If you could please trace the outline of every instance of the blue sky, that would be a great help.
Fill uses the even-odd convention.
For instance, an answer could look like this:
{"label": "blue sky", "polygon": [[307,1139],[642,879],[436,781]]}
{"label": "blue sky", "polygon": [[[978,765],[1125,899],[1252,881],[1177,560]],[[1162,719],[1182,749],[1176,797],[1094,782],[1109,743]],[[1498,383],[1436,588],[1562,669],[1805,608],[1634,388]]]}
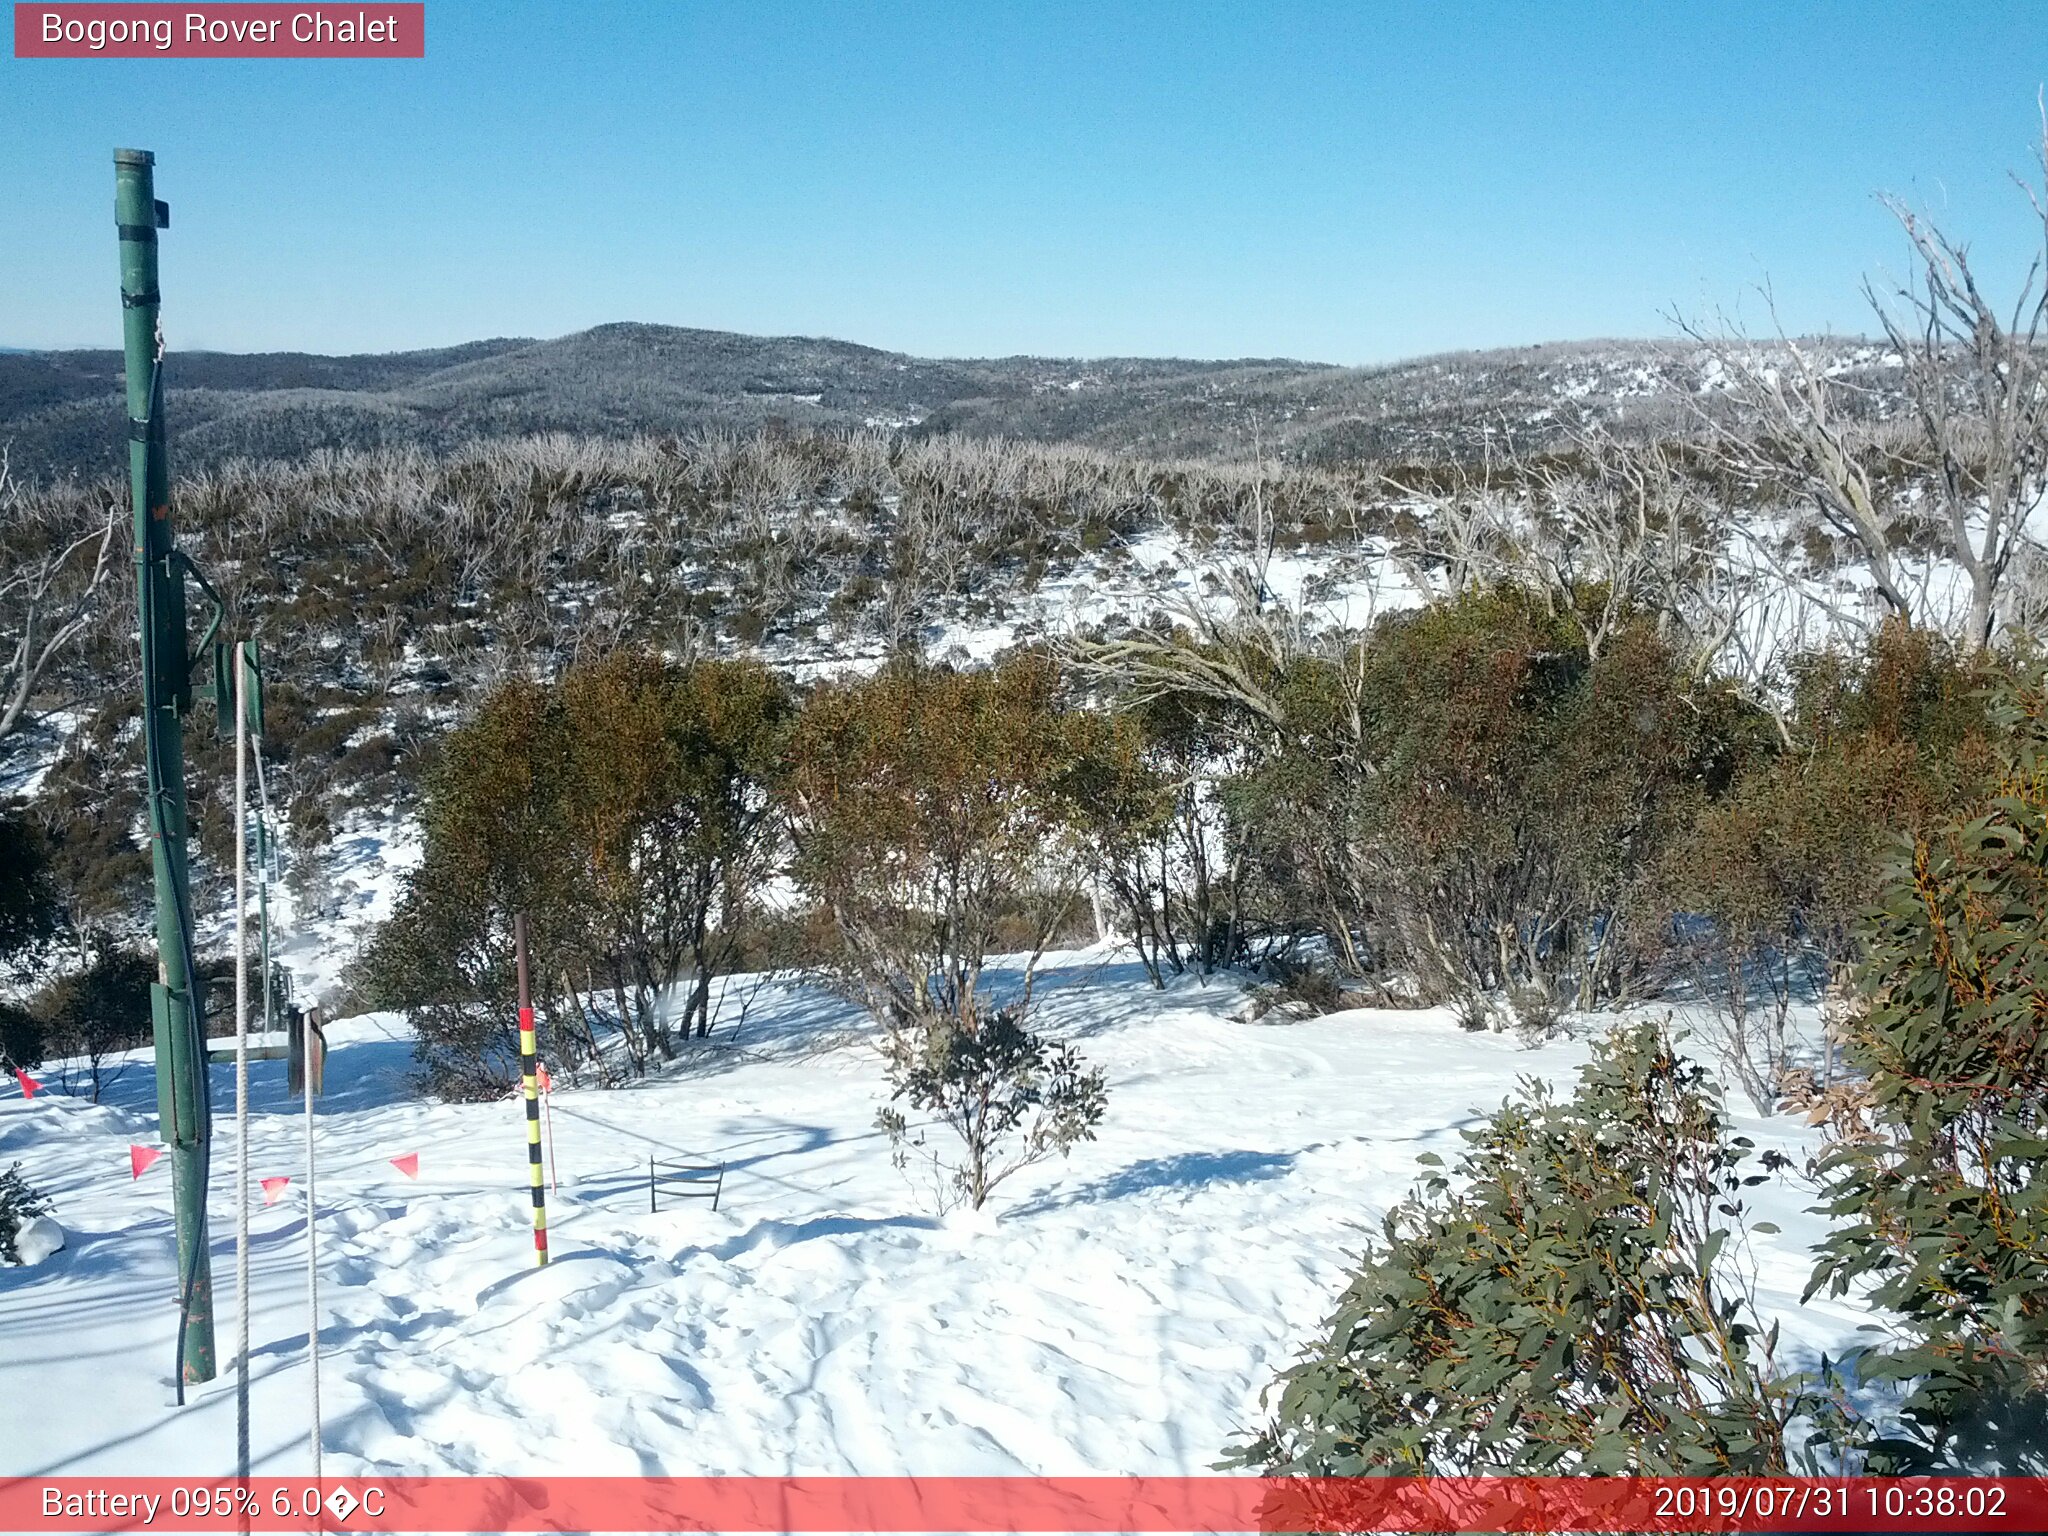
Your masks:
{"label": "blue sky", "polygon": [[1281,355],[1357,364],[1456,348],[1670,331],[1667,315],[1729,308],[1761,321],[1755,286],[1768,277],[1789,328],[1864,330],[1863,275],[1902,268],[1902,241],[1872,194],[1901,192],[1970,237],[1995,276],[2015,280],[2041,236],[2008,173],[2031,169],[2048,58],[2048,9],[2018,4],[1789,4],[1084,4],[429,0],[425,61],[0,61],[0,344],[116,345],[110,149],[151,147],[176,223],[162,250],[171,343],[233,350],[386,351],[500,335],[554,335],[617,319],[840,337],[927,355]]}

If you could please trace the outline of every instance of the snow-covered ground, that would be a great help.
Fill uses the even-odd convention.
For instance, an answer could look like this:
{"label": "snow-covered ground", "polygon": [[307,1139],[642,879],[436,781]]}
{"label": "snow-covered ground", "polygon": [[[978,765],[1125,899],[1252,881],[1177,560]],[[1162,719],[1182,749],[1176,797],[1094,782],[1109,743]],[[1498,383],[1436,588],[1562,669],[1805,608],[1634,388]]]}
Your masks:
{"label": "snow-covered ground", "polygon": [[[1458,1135],[1530,1073],[1566,1082],[1585,1054],[1576,1040],[1525,1049],[1511,1036],[1463,1033],[1446,1012],[1352,1011],[1305,1023],[1243,1023],[1244,994],[1223,980],[1151,991],[1136,968],[1105,949],[1058,956],[1038,1018],[1108,1070],[1112,1096],[1100,1139],[997,1190],[992,1225],[936,1220],[873,1126],[883,1075],[845,1005],[793,982],[760,991],[734,1044],[715,1037],[660,1079],[627,1090],[557,1090],[550,1115],[561,1184],[549,1204],[554,1263],[533,1267],[521,1104],[433,1105],[408,1096],[409,1039],[388,1015],[337,1024],[318,1119],[324,1447],[329,1474],[420,1472],[989,1474],[1202,1473],[1256,1415],[1258,1394],[1330,1310],[1362,1233],[1410,1185],[1419,1153],[1456,1154]],[[70,1245],[37,1267],[0,1271],[0,1474],[224,1473],[234,1461],[231,1069],[214,1068],[213,1265],[223,1372],[171,1407],[174,1269],[168,1161],[130,1178],[129,1145],[156,1143],[152,1076],[144,1065],[119,1080],[107,1105],[0,1089],[0,1167],[17,1159],[54,1199]],[[255,1066],[251,1171],[295,1181],[254,1219],[252,1352],[256,1471],[289,1476],[308,1467],[302,1125],[284,1094],[282,1062]],[[1809,1190],[1789,1174],[1754,1189],[1753,1213],[1781,1224],[1753,1254],[1765,1311],[1786,1318],[1786,1355],[1843,1347],[1868,1315],[1842,1302],[1797,1306],[1817,1228]],[[648,1155],[724,1160],[724,1198],[648,1209]],[[1741,1130],[1804,1161],[1811,1135],[1795,1120],[1750,1120],[1736,1105]],[[417,1181],[389,1160],[417,1152]]]}

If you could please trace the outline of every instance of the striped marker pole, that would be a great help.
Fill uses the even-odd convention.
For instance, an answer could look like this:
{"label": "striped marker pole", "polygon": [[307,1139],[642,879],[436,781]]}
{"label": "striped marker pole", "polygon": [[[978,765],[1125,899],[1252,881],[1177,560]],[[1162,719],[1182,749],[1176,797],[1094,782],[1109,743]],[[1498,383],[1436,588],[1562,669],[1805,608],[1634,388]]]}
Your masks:
{"label": "striped marker pole", "polygon": [[523,914],[514,918],[519,1014],[519,1039],[525,1104],[536,1260],[539,1266],[548,1263],[548,1254],[541,1122],[537,1070],[537,1049],[534,1015],[530,1000],[526,921]]}

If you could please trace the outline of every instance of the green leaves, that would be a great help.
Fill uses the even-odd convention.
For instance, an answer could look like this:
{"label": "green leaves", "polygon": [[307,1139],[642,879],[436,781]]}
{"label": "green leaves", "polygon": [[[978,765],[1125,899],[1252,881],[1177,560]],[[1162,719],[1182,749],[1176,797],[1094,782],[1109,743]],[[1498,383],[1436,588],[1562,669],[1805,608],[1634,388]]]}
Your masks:
{"label": "green leaves", "polygon": [[1068,1153],[1076,1143],[1093,1139],[1106,1107],[1106,1077],[1100,1069],[1086,1069],[1072,1048],[1027,1030],[1014,1012],[998,1009],[970,1028],[944,1017],[889,1032],[883,1047],[895,1099],[935,1117],[959,1136],[959,1160],[930,1148],[922,1130],[913,1131],[903,1113],[892,1104],[878,1112],[877,1125],[889,1139],[897,1166],[907,1167],[911,1150],[924,1150],[941,1180],[941,1207],[961,1200],[978,1210],[997,1185],[1019,1169]]}
{"label": "green leaves", "polygon": [[1848,1219],[1824,1243],[1809,1291],[1867,1286],[1875,1299],[1899,1315],[1907,1341],[1867,1352],[1856,1363],[1864,1377],[1905,1383],[1901,1427],[1871,1448],[1875,1470],[2048,1472],[2048,1439],[2015,1439],[2015,1425],[2040,1423],[2048,1412],[2048,1035],[2048,781],[2041,772],[2048,740],[2048,701],[2038,679],[2006,684],[1991,696],[1997,790],[1901,852],[1867,921],[1864,989],[1872,1004],[1849,1047],[1850,1064],[1870,1079],[1868,1137],[1838,1146],[1823,1164],[1827,1210]]}
{"label": "green leaves", "polygon": [[35,1217],[46,1213],[51,1208],[48,1198],[28,1183],[18,1162],[0,1173],[0,1262],[17,1263],[20,1257],[16,1247],[16,1238],[21,1226]]}
{"label": "green leaves", "polygon": [[1714,1213],[1735,1185],[1745,1150],[1730,1144],[1713,1089],[1699,1069],[1678,1059],[1658,1026],[1619,1029],[1597,1048],[1570,1100],[1558,1104],[1532,1084],[1473,1133],[1450,1175],[1430,1175],[1388,1216],[1326,1326],[1323,1338],[1267,1395],[1276,1412],[1265,1430],[1232,1451],[1232,1462],[1283,1474],[1344,1475],[1357,1472],[1530,1473],[1784,1472],[1784,1427],[1809,1405],[1803,1380],[1774,1378],[1768,1360],[1775,1334],[1760,1334],[1717,1260],[1732,1231]]}
{"label": "green leaves", "polygon": [[378,1003],[410,1012],[429,1084],[444,1095],[487,1097],[508,1086],[514,1074],[510,925],[515,912],[528,916],[545,1052],[567,1068],[602,1060],[588,1015],[559,982],[573,975],[577,992],[607,995],[633,1068],[674,1047],[661,996],[680,976],[693,977],[682,1024],[703,1023],[708,978],[735,955],[753,894],[772,872],[779,828],[768,793],[789,703],[777,679],[756,663],[706,661],[684,667],[642,652],[620,651],[572,668],[551,687],[517,679],[497,687],[445,742],[424,803],[425,858],[410,877],[398,918],[375,938],[369,968]]}
{"label": "green leaves", "polygon": [[988,999],[982,961],[995,949],[1040,953],[1077,902],[1082,868],[1074,772],[1078,753],[1074,718],[1058,708],[1056,671],[1041,657],[1025,655],[987,672],[958,673],[899,663],[869,679],[820,687],[804,704],[777,787],[796,841],[795,877],[807,896],[832,918],[846,987],[892,1025],[922,1024],[941,1016],[971,1027]]}

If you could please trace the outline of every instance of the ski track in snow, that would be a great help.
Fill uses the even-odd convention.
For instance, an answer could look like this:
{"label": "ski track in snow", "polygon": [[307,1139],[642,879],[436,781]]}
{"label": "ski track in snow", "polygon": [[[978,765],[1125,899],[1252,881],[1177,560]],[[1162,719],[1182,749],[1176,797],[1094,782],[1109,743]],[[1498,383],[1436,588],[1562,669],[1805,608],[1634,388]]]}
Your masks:
{"label": "ski track in snow", "polygon": [[[1110,1072],[1109,1111],[1099,1140],[1001,1186],[993,1224],[936,1219],[872,1125],[884,1091],[879,1059],[863,1045],[822,1048],[855,1020],[845,1005],[796,984],[766,990],[735,1047],[699,1043],[662,1078],[620,1091],[560,1089],[552,1107],[562,1186],[548,1200],[553,1263],[533,1266],[521,1104],[435,1105],[407,1097],[410,1039],[391,1015],[331,1025],[327,1092],[319,1111],[324,1454],[329,1475],[490,1472],[581,1474],[1200,1474],[1257,1415],[1258,1394],[1330,1312],[1363,1234],[1411,1184],[1418,1153],[1456,1154],[1458,1136],[1531,1073],[1566,1082],[1585,1054],[1574,1040],[1526,1050],[1508,1036],[1462,1033],[1446,1012],[1356,1011],[1295,1025],[1237,1023],[1242,992],[1223,979],[1150,990],[1135,966],[1091,950],[1061,957],[1037,1017]],[[0,1271],[0,1473],[218,1475],[233,1468],[233,1069],[216,1066],[211,1232],[221,1375],[171,1407],[174,1266],[168,1159],[131,1181],[126,1144],[156,1144],[153,1075],[144,1064],[121,1078],[103,1107],[53,1094],[0,1100],[0,1167],[18,1158],[53,1198],[70,1246],[40,1267]],[[252,1065],[252,1173],[295,1179],[278,1205],[252,1204],[252,1421],[258,1475],[307,1470],[302,1126],[276,1061]],[[1868,1315],[1847,1301],[1797,1306],[1818,1225],[1810,1192],[1788,1175],[1752,1191],[1752,1214],[1780,1222],[1783,1235],[1755,1240],[1759,1296],[1787,1325],[1785,1354],[1842,1347]],[[722,1207],[685,1199],[649,1214],[644,1170],[649,1153],[727,1161]],[[1735,1114],[1739,1130],[1803,1158],[1814,1142],[1802,1125]],[[416,1150],[421,1175],[408,1181],[387,1159]]]}

